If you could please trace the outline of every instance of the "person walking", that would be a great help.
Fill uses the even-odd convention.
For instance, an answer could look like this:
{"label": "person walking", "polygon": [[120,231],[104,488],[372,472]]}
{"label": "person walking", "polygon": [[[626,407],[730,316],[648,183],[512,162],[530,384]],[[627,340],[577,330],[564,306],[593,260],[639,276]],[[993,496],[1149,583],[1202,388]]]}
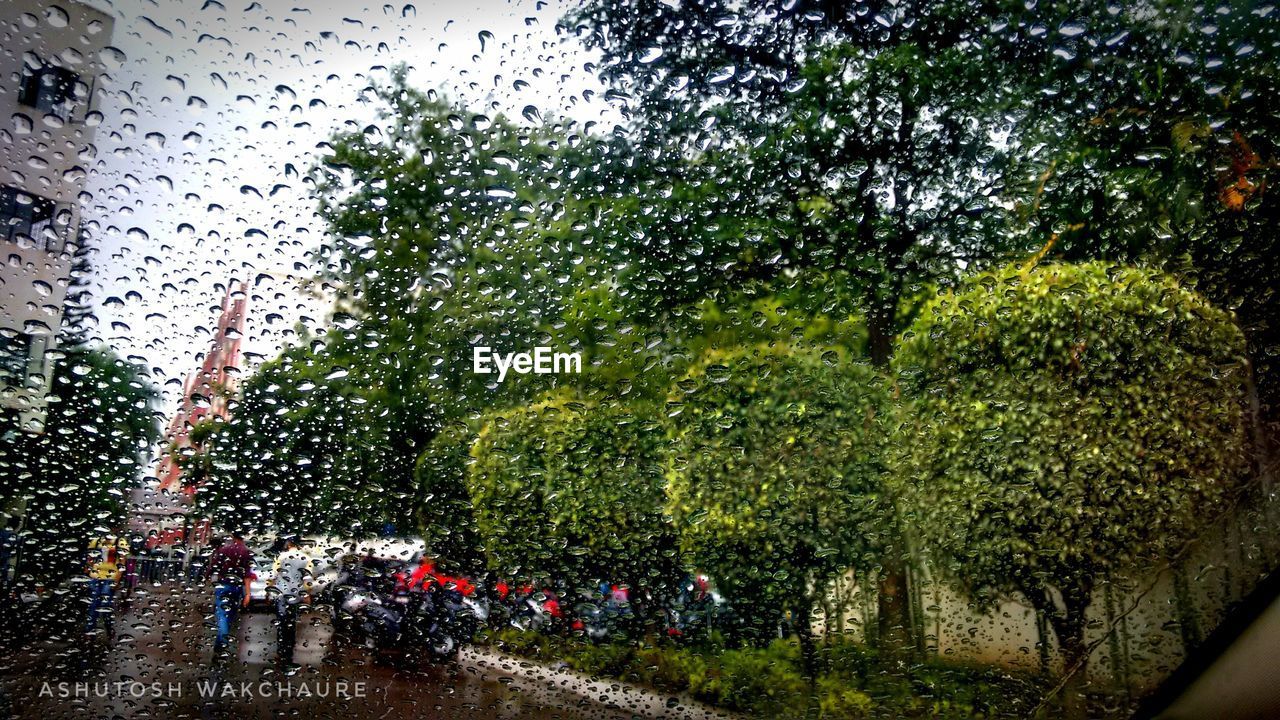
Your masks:
{"label": "person walking", "polygon": [[300,548],[297,537],[291,536],[284,538],[284,549],[277,557],[274,564],[274,576],[271,583],[278,592],[275,600],[277,623],[277,651],[281,662],[292,663],[296,641],[296,627],[300,608],[306,597],[312,572],[312,559]]}
{"label": "person walking", "polygon": [[89,606],[85,629],[86,634],[95,632],[101,619],[104,628],[109,631],[116,587],[122,575],[122,564],[129,551],[128,540],[108,534],[89,540],[86,569],[89,580]]}
{"label": "person walking", "polygon": [[248,584],[252,576],[252,555],[244,542],[241,532],[237,531],[232,534],[232,538],[213,553],[206,569],[206,578],[214,578],[214,614],[217,631],[214,649],[216,654],[224,651],[228,644],[232,627],[242,604],[248,604]]}
{"label": "person walking", "polygon": [[8,588],[15,570],[19,540],[20,517],[11,516],[6,519],[5,527],[0,530],[0,591]]}

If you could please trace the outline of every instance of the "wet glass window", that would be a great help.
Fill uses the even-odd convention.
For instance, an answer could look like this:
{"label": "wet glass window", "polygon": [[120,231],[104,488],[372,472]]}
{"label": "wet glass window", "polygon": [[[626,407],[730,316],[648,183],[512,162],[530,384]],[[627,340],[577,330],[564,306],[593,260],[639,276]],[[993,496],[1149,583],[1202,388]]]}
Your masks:
{"label": "wet glass window", "polygon": [[44,232],[52,226],[55,214],[55,203],[47,198],[27,194],[16,188],[7,186],[0,188],[0,223],[6,239],[13,240],[21,235],[31,241],[38,240],[43,246],[48,242]]}
{"label": "wet glass window", "polygon": [[24,380],[30,353],[31,339],[27,334],[14,332],[0,335],[0,371],[8,383],[20,383]]}
{"label": "wet glass window", "polygon": [[74,98],[74,91],[78,76],[74,73],[64,68],[41,64],[34,68],[28,67],[24,69],[19,92],[18,102],[44,113],[50,113],[66,120],[69,116]]}
{"label": "wet glass window", "polygon": [[481,0],[469,3],[337,0],[0,0],[0,718],[803,718],[816,720],[1280,717],[1274,655],[1280,598],[1280,246],[1280,21],[1270,0],[1054,2],[1030,0]]}

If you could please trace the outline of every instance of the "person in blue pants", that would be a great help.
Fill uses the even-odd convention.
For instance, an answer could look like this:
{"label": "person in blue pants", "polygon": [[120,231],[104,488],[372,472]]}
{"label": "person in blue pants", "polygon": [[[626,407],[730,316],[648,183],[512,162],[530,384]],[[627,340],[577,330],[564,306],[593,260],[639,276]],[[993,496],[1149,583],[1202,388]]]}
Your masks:
{"label": "person in blue pants", "polygon": [[85,628],[86,634],[95,631],[100,622],[110,631],[115,589],[122,575],[121,566],[129,550],[128,542],[123,538],[117,539],[113,534],[91,539],[88,545],[89,555],[86,565],[89,582],[89,608]]}
{"label": "person in blue pants", "polygon": [[217,632],[215,643],[215,652],[220,652],[227,647],[239,609],[248,597],[247,586],[252,576],[252,554],[245,545],[240,533],[236,531],[228,542],[219,548],[211,555],[206,571],[206,576],[215,578],[214,597],[214,613]]}
{"label": "person in blue pants", "polygon": [[94,631],[98,626],[100,621],[109,627],[111,615],[113,608],[115,581],[106,579],[89,579],[89,594],[90,600],[85,630],[86,633]]}

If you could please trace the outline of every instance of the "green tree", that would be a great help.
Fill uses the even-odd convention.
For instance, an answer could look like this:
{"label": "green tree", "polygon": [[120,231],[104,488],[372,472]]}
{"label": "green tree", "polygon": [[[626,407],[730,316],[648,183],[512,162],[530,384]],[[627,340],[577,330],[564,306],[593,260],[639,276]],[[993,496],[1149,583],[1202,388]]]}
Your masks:
{"label": "green tree", "polygon": [[493,568],[511,578],[546,578],[569,583],[571,587],[589,587],[593,581],[612,580],[659,591],[680,578],[672,530],[663,515],[662,431],[653,409],[645,405],[584,401],[560,392],[531,405],[492,415],[483,427],[471,451],[474,461],[469,474],[469,487],[483,541]]}
{"label": "green tree", "polygon": [[[1082,678],[1087,658],[1084,636],[1087,610],[1097,588],[1122,574],[1142,571],[1188,542],[1221,507],[1242,473],[1246,447],[1242,414],[1243,339],[1232,318],[1171,277],[1147,270],[1101,263],[1005,268],[968,279],[958,290],[941,294],[911,326],[896,357],[903,394],[912,401],[901,443],[904,523],[915,529],[944,569],[979,601],[1018,592],[1049,620],[1071,678]],[[1070,688],[1065,701],[1079,711],[1077,688]]]}
{"label": "green tree", "polygon": [[413,474],[417,448],[426,444],[438,426],[435,412],[418,389],[408,386],[396,352],[368,352],[358,344],[356,330],[336,330],[305,345],[289,348],[278,358],[263,365],[243,383],[229,419],[212,440],[212,457],[205,463],[215,480],[200,490],[200,501],[227,523],[256,525],[298,532],[339,532],[360,534],[379,531],[388,521],[403,530],[412,524]]}
{"label": "green tree", "polygon": [[467,476],[471,459],[470,453],[476,435],[465,422],[455,422],[442,429],[430,442],[417,460],[414,473],[416,495],[414,502],[417,525],[431,552],[470,572],[482,569],[486,563],[485,550],[477,525],[467,484]]}
{"label": "green tree", "polygon": [[653,295],[678,300],[702,297],[709,290],[808,269],[843,275],[867,321],[870,357],[878,365],[887,364],[903,298],[917,283],[951,275],[958,263],[996,255],[1006,214],[998,203],[1008,154],[992,134],[1007,130],[1024,98],[1007,80],[994,81],[1004,59],[996,42],[973,30],[975,18],[998,7],[941,2],[879,14],[850,6],[814,12],[804,3],[764,2],[747,7],[722,1],[674,6],[652,0],[638,13],[632,3],[598,0],[570,17],[589,46],[603,51],[605,76],[631,100],[633,142],[617,147],[624,164],[635,169],[617,173],[639,202],[617,206],[611,219],[634,256],[633,284]]}
{"label": "green tree", "polygon": [[697,567],[711,573],[726,595],[768,634],[784,610],[792,610],[812,670],[813,647],[810,620],[818,599],[834,576],[852,565],[879,571],[897,530],[892,504],[884,489],[883,447],[890,397],[886,383],[872,367],[841,357],[838,351],[778,343],[710,353],[673,389],[668,413],[674,437],[669,457],[668,508],[679,533],[681,545]]}
{"label": "green tree", "polygon": [[79,570],[80,552],[87,537],[109,531],[118,531],[124,519],[128,494],[137,485],[159,432],[156,408],[159,393],[144,369],[122,359],[111,348],[78,346],[56,352],[43,434],[15,431],[0,458],[0,505],[25,504],[26,517],[22,542],[22,572],[54,580]]}
{"label": "green tree", "polygon": [[1161,0],[1125,8],[1087,5],[1074,8],[1067,34],[1057,33],[1058,55],[1043,70],[1034,123],[1025,142],[1029,161],[1037,165],[1022,194],[1027,233],[1040,238],[1057,237],[1054,257],[1069,260],[1102,259],[1154,263],[1197,281],[1197,288],[1218,306],[1235,310],[1259,374],[1263,412],[1273,420],[1280,401],[1280,325],[1280,298],[1274,281],[1280,270],[1275,222],[1280,213],[1276,193],[1267,191],[1280,167],[1280,86],[1276,53],[1280,32],[1272,9],[1237,0],[1207,5]]}
{"label": "green tree", "polygon": [[[574,290],[585,290],[600,281],[579,229],[586,221],[567,187],[580,168],[590,164],[574,146],[585,145],[574,126],[543,121],[520,125],[497,113],[490,115],[407,86],[403,69],[395,70],[389,83],[375,85],[371,95],[383,106],[376,124],[336,134],[312,175],[320,213],[334,238],[312,253],[322,278],[335,288],[338,308],[356,345],[396,370],[401,385],[431,399],[453,419],[491,407],[517,404],[556,382],[551,375],[514,377],[501,384],[471,372],[471,347],[485,345],[504,351],[550,343],[550,332],[561,319]],[[414,459],[425,448],[412,447]]]}
{"label": "green tree", "polygon": [[[1051,48],[1027,42],[1029,29],[1044,19],[1021,3],[957,1],[876,6],[772,0],[746,5],[728,0],[680,4],[594,0],[566,20],[604,58],[602,70],[633,117],[629,142],[617,144],[618,183],[637,198],[606,211],[603,222],[630,251],[634,268],[625,281],[654,304],[680,303],[752,280],[815,274],[846,291],[829,296],[849,302],[842,311],[861,313],[866,325],[866,351],[874,366],[887,368],[895,335],[910,318],[904,302],[928,283],[953,281],[965,265],[1005,256],[1009,240],[1028,241],[1005,232],[1009,178],[1020,180],[1019,127],[1031,117],[1033,66],[1050,57]],[[880,636],[905,644],[908,622],[905,548],[898,548],[884,576],[879,605]]]}

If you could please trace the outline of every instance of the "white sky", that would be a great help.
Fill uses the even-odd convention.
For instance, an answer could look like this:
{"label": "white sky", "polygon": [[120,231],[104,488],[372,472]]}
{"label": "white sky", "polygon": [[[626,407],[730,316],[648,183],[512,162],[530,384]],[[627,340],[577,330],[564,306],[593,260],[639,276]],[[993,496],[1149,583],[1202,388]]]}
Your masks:
{"label": "white sky", "polygon": [[96,259],[99,335],[118,350],[153,369],[170,402],[177,398],[181,380],[207,347],[227,278],[251,280],[250,316],[244,348],[252,365],[277,353],[300,318],[313,329],[324,325],[327,306],[300,294],[296,280],[312,274],[303,254],[321,243],[324,233],[302,179],[317,155],[317,146],[350,119],[368,125],[375,109],[357,98],[371,78],[386,79],[386,68],[405,62],[415,87],[437,87],[477,111],[492,115],[491,102],[513,117],[528,104],[582,121],[618,122],[600,98],[604,90],[584,65],[594,60],[574,37],[557,36],[555,26],[567,8],[559,3],[489,0],[472,3],[361,4],[331,0],[90,0],[116,18],[112,43],[124,56],[105,84],[113,91],[96,134],[100,166],[88,183],[94,201],[86,207],[86,222],[96,223],[102,251]]}

